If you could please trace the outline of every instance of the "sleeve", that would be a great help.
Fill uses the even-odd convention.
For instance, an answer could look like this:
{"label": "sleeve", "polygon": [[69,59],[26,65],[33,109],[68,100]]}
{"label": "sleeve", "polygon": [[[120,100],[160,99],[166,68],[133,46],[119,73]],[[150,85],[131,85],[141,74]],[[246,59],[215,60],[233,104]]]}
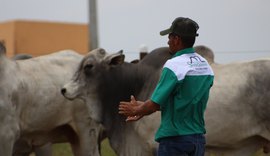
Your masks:
{"label": "sleeve", "polygon": [[156,103],[160,105],[163,105],[168,99],[170,95],[173,91],[177,83],[177,78],[173,71],[168,68],[164,67],[166,68],[163,68],[160,79],[151,97],[151,100]]}

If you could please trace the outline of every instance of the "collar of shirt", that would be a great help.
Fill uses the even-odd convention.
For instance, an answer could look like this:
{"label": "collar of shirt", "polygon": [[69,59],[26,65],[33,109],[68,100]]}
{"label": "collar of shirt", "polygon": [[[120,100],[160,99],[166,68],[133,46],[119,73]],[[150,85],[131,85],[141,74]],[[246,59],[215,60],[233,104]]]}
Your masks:
{"label": "collar of shirt", "polygon": [[183,49],[177,52],[173,55],[173,58],[179,56],[183,54],[194,53],[194,48],[185,48],[187,49]]}

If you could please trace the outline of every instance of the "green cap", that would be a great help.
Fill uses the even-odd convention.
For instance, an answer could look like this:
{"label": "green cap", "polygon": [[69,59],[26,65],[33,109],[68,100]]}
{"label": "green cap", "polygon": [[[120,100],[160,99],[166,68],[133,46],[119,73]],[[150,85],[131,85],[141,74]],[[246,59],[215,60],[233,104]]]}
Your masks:
{"label": "green cap", "polygon": [[197,31],[199,28],[198,24],[194,21],[188,18],[182,17],[177,17],[172,23],[171,27],[167,29],[160,32],[160,35],[164,36],[165,35],[172,33],[174,33],[180,36],[193,37],[195,37],[199,35],[197,32]]}

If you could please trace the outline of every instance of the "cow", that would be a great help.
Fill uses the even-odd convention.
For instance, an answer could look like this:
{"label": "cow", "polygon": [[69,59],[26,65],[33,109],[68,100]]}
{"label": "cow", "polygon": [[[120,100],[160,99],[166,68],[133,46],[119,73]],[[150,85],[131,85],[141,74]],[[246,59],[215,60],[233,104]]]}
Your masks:
{"label": "cow", "polygon": [[[64,85],[61,91],[64,96],[71,100],[79,98],[84,99],[92,110],[92,118],[104,126],[111,145],[118,155],[123,156],[147,156],[154,155],[158,144],[154,142],[154,135],[160,123],[160,112],[156,112],[143,118],[136,122],[126,123],[124,117],[118,114],[118,105],[120,101],[126,101],[130,100],[130,95],[134,95],[139,100],[143,101],[149,98],[158,81],[161,69],[166,60],[171,57],[168,48],[157,48],[149,54],[137,64],[128,63],[124,62],[124,56],[121,52],[109,54],[103,49],[97,49],[86,55],[81,62],[71,81]],[[206,155],[243,156],[248,156],[252,155],[267,144],[269,147],[270,133],[269,123],[270,119],[268,104],[270,100],[270,76],[268,70],[270,67],[270,60],[264,59],[251,61],[234,63],[221,65],[214,62],[210,62],[215,74],[214,86],[211,90],[207,109],[205,113],[206,127],[207,150]]]}
{"label": "cow", "polygon": [[24,60],[12,60],[6,57],[6,51],[4,46],[0,42],[0,141],[0,156],[11,156],[14,148],[14,144],[19,141],[27,144],[28,147],[35,149],[47,143],[69,142],[75,156],[99,156],[99,132],[102,127],[91,119],[89,112],[85,104],[82,100],[69,101],[62,96],[59,91],[64,84],[71,78],[72,74],[76,69],[83,56],[71,50],[64,50],[47,55]]}
{"label": "cow", "polygon": [[[137,99],[144,100],[149,97],[158,80],[159,74],[159,70],[162,65],[155,62],[155,60],[148,61],[147,57],[153,55],[151,54],[147,55],[144,59],[135,64],[133,63],[123,63],[124,59],[124,55],[120,52],[109,56],[104,49],[97,49],[90,52],[82,61],[77,72],[72,79],[71,83],[66,84],[62,89],[62,93],[66,98],[71,99],[81,98],[90,103],[89,106],[93,111],[91,114],[93,119],[103,124],[111,145],[117,154],[121,156],[147,156],[155,153],[155,148],[157,145],[154,141],[154,135],[152,135],[157,128],[160,118],[158,111],[155,115],[148,116],[135,123],[127,124],[125,121],[123,116],[118,115],[118,105],[120,100],[129,100],[131,94],[139,98]],[[167,55],[167,58],[172,57],[166,53],[167,48],[162,48],[156,51],[164,56]],[[156,126],[152,127],[148,127],[150,122]],[[166,61],[166,57],[160,57],[165,61]],[[153,57],[159,58],[155,54]]]}
{"label": "cow", "polygon": [[194,47],[195,51],[207,60],[207,61],[210,65],[214,63],[216,63],[214,59],[215,58],[213,50],[208,47],[204,45],[198,45]]}
{"label": "cow", "polygon": [[[23,140],[17,140],[14,146],[13,151],[13,156],[28,156],[33,152],[34,152],[36,156],[52,156],[52,144],[50,143],[48,143],[40,147],[33,149],[28,143]],[[23,60],[32,58],[32,55],[23,53],[21,54],[17,54],[10,58],[13,60]]]}
{"label": "cow", "polygon": [[207,133],[206,133],[208,153],[217,153],[217,155],[239,156],[243,155],[244,156],[253,155],[255,151],[264,148],[264,152],[269,152],[270,130],[270,110],[269,105],[270,91],[269,93],[270,85],[270,73],[267,71],[270,70],[270,60],[267,58],[257,59],[250,61],[242,61],[225,64],[219,64],[214,61],[214,53],[209,47],[200,45],[195,47],[195,51],[197,51],[209,61],[215,73],[215,79],[213,87],[210,93],[208,104],[205,114]]}

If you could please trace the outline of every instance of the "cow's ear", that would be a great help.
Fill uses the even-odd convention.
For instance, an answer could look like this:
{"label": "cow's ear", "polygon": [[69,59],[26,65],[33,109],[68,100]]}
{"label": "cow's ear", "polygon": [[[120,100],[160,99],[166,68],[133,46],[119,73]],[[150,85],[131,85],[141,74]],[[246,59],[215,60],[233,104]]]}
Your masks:
{"label": "cow's ear", "polygon": [[104,58],[105,61],[108,65],[112,66],[116,65],[120,65],[120,64],[124,63],[125,55],[123,54],[123,50],[120,50],[119,52],[112,54],[109,55]]}

